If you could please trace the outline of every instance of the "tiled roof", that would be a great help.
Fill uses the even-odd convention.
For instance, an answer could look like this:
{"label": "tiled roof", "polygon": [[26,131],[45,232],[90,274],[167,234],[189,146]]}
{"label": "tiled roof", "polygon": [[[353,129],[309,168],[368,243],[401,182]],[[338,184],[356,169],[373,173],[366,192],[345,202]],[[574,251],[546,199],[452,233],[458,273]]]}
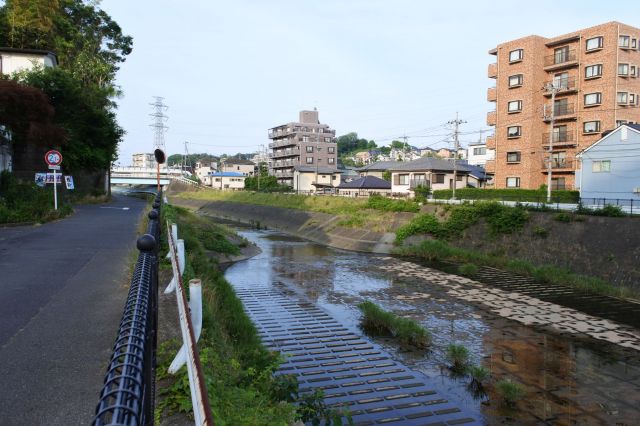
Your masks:
{"label": "tiled roof", "polygon": [[365,176],[357,179],[355,179],[349,182],[345,182],[341,183],[338,187],[340,189],[391,189],[391,183],[385,180],[372,176]]}

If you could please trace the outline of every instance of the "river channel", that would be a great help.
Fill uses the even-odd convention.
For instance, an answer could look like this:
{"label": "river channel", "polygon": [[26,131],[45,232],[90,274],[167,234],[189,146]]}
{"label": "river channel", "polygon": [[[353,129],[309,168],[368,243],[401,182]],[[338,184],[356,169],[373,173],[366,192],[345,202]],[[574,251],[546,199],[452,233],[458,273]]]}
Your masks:
{"label": "river channel", "polygon": [[[307,298],[347,327],[361,334],[358,326],[360,315],[356,305],[365,300],[370,300],[386,309],[418,321],[433,334],[431,350],[418,352],[399,347],[390,339],[372,338],[402,363],[427,375],[437,391],[464,408],[485,424],[640,425],[640,352],[583,336],[567,336],[506,318],[451,294],[442,284],[443,272],[434,273],[434,278],[401,273],[391,266],[399,264],[408,265],[407,261],[389,257],[337,250],[271,230],[256,230],[238,227],[238,233],[257,245],[263,251],[251,259],[233,264],[224,274],[232,284],[272,286],[282,292]],[[498,403],[498,397],[490,385],[484,395],[470,390],[467,378],[454,377],[446,365],[446,346],[451,343],[461,344],[469,349],[473,362],[487,367],[491,372],[491,382],[506,377],[523,385],[527,395],[513,409]]]}

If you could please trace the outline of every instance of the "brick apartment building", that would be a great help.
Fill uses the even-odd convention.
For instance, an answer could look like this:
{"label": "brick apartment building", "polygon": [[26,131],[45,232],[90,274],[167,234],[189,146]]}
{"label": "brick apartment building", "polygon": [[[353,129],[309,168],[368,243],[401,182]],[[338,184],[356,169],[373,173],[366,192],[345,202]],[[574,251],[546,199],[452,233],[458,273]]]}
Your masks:
{"label": "brick apartment building", "polygon": [[[640,29],[616,22],[611,22],[552,38],[546,38],[533,35],[500,44],[489,52],[497,61],[488,66],[488,77],[496,80],[496,86],[488,89],[487,100],[495,103],[495,110],[488,113],[487,124],[495,128],[494,135],[487,138],[487,150],[493,150],[494,159],[486,162],[487,172],[493,174],[496,188],[515,187],[535,189],[547,183],[547,169],[549,162],[549,139],[552,138],[552,189],[574,189],[577,165],[575,155],[598,140],[604,131],[613,129],[623,123],[640,123]],[[552,106],[550,85],[556,88],[555,101]]]}
{"label": "brick apartment building", "polygon": [[298,165],[307,166],[315,166],[334,170],[337,169],[337,144],[335,138],[335,131],[325,124],[320,124],[318,111],[314,109],[313,111],[301,111],[299,115],[299,122],[292,122],[269,129],[268,136],[272,141],[269,145],[271,159],[270,164],[270,173],[278,178],[278,182],[293,187],[294,166]]}

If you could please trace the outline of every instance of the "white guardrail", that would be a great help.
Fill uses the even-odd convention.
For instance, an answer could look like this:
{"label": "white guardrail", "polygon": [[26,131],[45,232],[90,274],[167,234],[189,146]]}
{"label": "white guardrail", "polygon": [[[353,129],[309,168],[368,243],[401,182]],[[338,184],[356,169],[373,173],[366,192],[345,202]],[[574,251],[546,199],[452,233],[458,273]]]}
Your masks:
{"label": "white guardrail", "polygon": [[177,225],[167,223],[169,252],[167,255],[171,260],[173,272],[173,278],[165,290],[164,294],[169,294],[175,291],[178,309],[183,345],[169,367],[169,373],[175,374],[185,363],[187,367],[195,424],[198,426],[202,425],[213,426],[213,421],[205,381],[200,362],[197,346],[197,342],[200,336],[202,327],[202,295],[201,280],[195,279],[189,281],[189,303],[187,301],[182,280],[185,266],[185,253],[184,240],[178,239],[178,232]]}

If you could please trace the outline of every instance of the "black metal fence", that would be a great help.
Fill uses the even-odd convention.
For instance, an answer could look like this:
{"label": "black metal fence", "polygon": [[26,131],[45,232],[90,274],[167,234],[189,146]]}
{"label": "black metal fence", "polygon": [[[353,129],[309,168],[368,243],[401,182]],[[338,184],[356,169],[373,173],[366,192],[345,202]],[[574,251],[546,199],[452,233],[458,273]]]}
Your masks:
{"label": "black metal fence", "polygon": [[152,210],[148,213],[149,221],[147,233],[138,238],[137,247],[140,251],[135,267],[124,311],[102,389],[93,424],[98,425],[152,425],[154,421],[155,381],[157,334],[158,266],[158,253],[160,233],[160,209],[162,196],[160,192],[155,199]]}

